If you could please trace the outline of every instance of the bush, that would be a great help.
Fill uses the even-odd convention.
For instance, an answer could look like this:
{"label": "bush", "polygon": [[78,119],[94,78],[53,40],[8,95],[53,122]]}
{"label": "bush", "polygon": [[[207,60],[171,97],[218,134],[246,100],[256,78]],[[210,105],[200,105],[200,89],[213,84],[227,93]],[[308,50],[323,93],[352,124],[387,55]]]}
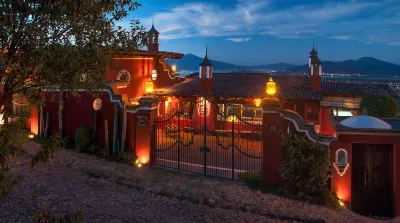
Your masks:
{"label": "bush", "polygon": [[289,182],[294,188],[292,188],[295,196],[302,200],[313,203],[328,204],[331,196],[328,190],[327,183],[329,178],[330,162],[330,151],[328,146],[311,142],[304,134],[285,134],[283,137],[283,158],[281,170],[283,178]]}
{"label": "bush", "polygon": [[63,140],[63,142],[64,148],[69,149],[73,149],[75,147],[75,143],[73,137],[69,136],[66,136]]}
{"label": "bush", "polygon": [[89,126],[85,125],[81,125],[77,130],[75,134],[75,145],[76,149],[80,152],[85,152],[89,147],[91,144],[91,130]]}
{"label": "bush", "polygon": [[397,118],[398,116],[398,106],[395,98],[392,97],[388,95],[366,95],[368,96],[364,96],[360,104],[360,107],[361,111],[366,108],[367,110],[367,115],[379,118]]}

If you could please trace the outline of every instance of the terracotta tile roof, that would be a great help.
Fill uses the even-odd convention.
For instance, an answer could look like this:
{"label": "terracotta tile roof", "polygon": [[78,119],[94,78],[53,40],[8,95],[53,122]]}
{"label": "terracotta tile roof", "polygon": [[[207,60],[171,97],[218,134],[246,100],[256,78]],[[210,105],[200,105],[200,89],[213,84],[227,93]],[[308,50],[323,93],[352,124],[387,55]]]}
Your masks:
{"label": "terracotta tile roof", "polygon": [[[212,96],[218,97],[241,98],[263,98],[265,95],[265,84],[268,80],[270,74],[250,73],[213,73],[213,89]],[[306,76],[285,76],[281,75],[279,76],[272,76],[277,85],[277,94],[278,98],[283,99],[319,100],[323,97],[320,91],[312,92],[309,78]],[[186,77],[184,81],[171,86],[155,90],[154,94],[158,95],[193,96],[200,96],[200,81],[197,72]]]}
{"label": "terracotta tile roof", "polygon": [[324,94],[337,95],[344,95],[361,96],[370,94],[383,95],[389,95],[397,98],[397,94],[395,90],[391,88],[388,84],[368,83],[354,83],[332,82],[322,82],[322,86]]}
{"label": "terracotta tile roof", "polygon": [[[265,95],[265,84],[268,80],[270,74],[252,73],[213,73],[213,86],[212,96],[216,97],[235,98],[263,98]],[[296,100],[322,100],[323,95],[321,91],[311,91],[310,77],[303,75],[271,75],[277,84],[277,95],[279,99]],[[393,96],[397,96],[395,91],[386,84],[345,83],[335,82],[323,82],[322,87],[324,94],[354,95],[381,94],[387,94]],[[185,78],[179,83],[166,87],[155,90],[152,94],[170,96],[201,96],[200,91],[200,81],[197,73],[193,73]]]}

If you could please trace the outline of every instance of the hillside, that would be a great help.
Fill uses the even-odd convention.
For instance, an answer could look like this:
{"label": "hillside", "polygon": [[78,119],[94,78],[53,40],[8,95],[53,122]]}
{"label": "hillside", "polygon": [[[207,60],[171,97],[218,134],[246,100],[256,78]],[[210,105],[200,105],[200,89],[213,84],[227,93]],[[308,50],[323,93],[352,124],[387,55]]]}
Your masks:
{"label": "hillside", "polygon": [[[395,64],[383,61],[370,57],[363,57],[357,60],[347,60],[339,62],[327,61],[323,61],[323,73],[335,73],[358,74],[363,74],[371,76],[400,76],[400,65]],[[308,72],[308,64],[302,65],[300,66],[281,62],[279,63],[256,66],[243,66],[212,60],[210,60],[214,66],[214,70],[228,70],[239,69],[243,71],[250,71],[254,69],[285,70],[285,72],[302,73]],[[187,54],[181,59],[178,60],[172,59],[166,61],[170,64],[176,63],[179,70],[189,70],[196,71],[203,58],[197,56],[192,54]]]}
{"label": "hillside", "polygon": [[[337,73],[358,74],[366,74],[370,76],[400,76],[400,65],[390,63],[383,61],[370,57],[363,57],[357,60],[347,60],[339,62],[327,61],[323,61],[323,73]],[[295,67],[288,70],[293,72],[300,73],[308,72],[308,65],[302,65],[304,66]]]}
{"label": "hillside", "polygon": [[[222,62],[213,60],[210,60],[214,67],[214,70],[220,70],[241,69],[258,69],[278,69],[276,70],[291,68],[297,66],[295,65],[284,63],[278,63],[266,65],[256,66],[244,66],[236,65],[229,63]],[[197,70],[199,65],[203,60],[203,58],[197,56],[192,54],[185,54],[184,57],[178,60],[174,59],[171,59],[167,60],[168,64],[170,64],[170,65],[174,63],[177,65],[178,69],[189,70]]]}

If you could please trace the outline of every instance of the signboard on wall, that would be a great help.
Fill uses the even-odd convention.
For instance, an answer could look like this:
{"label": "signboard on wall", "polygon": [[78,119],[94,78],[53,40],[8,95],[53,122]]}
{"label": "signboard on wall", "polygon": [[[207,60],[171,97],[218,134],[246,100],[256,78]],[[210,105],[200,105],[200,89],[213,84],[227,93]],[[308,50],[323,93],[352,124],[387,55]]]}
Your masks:
{"label": "signboard on wall", "polygon": [[150,118],[150,114],[138,114],[140,115],[136,115],[136,120],[137,126],[142,127],[147,127],[149,126]]}

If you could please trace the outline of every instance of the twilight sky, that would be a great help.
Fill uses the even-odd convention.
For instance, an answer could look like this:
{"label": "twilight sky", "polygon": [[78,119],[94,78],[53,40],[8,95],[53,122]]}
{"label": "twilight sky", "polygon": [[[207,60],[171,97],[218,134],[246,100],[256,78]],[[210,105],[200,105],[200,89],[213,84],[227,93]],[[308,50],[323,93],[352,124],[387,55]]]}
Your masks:
{"label": "twilight sky", "polygon": [[[142,23],[148,30],[151,26],[152,18],[154,18],[155,26],[160,33],[160,50],[194,54],[203,57],[206,43],[209,47],[209,58],[241,65],[257,65],[284,62],[296,64],[306,64],[308,60],[308,53],[312,46],[312,40],[316,42],[321,60],[328,60],[339,61],[349,59],[357,59],[364,56],[368,56],[394,63],[400,64],[400,0],[305,0],[169,0],[138,0],[142,5],[138,10],[131,13],[127,20],[133,18],[140,19]],[[129,21],[118,24],[129,28]]]}

